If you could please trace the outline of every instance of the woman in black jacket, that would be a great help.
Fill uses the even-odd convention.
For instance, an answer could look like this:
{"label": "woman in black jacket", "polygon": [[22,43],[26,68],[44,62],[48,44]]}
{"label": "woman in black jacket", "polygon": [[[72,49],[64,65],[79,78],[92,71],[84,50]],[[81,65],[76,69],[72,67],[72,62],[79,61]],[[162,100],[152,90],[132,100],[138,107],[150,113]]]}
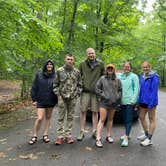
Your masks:
{"label": "woman in black jacket", "polygon": [[55,76],[54,64],[51,60],[47,60],[43,67],[43,68],[42,72],[37,73],[33,82],[32,88],[31,91],[31,95],[33,103],[33,105],[37,107],[37,118],[35,122],[34,128],[34,132],[32,137],[29,142],[30,145],[34,145],[32,144],[36,143],[39,129],[40,129],[43,118],[45,117],[45,124],[43,138],[43,142],[46,143],[50,142],[50,140],[48,136],[48,132],[50,124],[50,121],[52,113],[53,108],[57,103],[57,96],[54,94],[53,89],[53,83]]}

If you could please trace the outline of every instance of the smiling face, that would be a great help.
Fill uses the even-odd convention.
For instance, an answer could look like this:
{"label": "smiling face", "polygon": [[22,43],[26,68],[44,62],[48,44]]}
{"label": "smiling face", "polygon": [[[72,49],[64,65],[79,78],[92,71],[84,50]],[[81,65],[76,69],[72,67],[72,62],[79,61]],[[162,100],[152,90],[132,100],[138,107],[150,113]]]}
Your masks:
{"label": "smiling face", "polygon": [[124,73],[127,74],[130,72],[131,72],[131,64],[128,62],[126,62],[123,67]]}
{"label": "smiling face", "polygon": [[150,71],[151,71],[151,67],[149,63],[148,62],[144,62],[142,65],[142,69],[145,75],[149,75]]}
{"label": "smiling face", "polygon": [[48,62],[46,66],[46,68],[48,73],[52,72],[53,68],[53,64],[50,62]]}
{"label": "smiling face", "polygon": [[108,67],[106,70],[107,75],[110,76],[114,73],[114,68],[112,67]]}
{"label": "smiling face", "polygon": [[92,61],[95,60],[96,56],[95,52],[93,48],[89,48],[85,51],[87,52],[87,56],[88,60]]}

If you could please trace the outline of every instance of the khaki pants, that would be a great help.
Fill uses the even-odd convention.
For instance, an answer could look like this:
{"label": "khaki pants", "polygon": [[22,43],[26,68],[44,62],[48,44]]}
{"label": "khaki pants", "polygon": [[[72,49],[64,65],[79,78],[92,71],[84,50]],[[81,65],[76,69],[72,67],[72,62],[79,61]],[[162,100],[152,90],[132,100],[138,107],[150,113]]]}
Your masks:
{"label": "khaki pants", "polygon": [[92,112],[98,112],[99,110],[99,106],[96,95],[95,94],[87,93],[83,92],[81,95],[80,102],[80,109],[83,113],[84,112],[88,110],[88,107],[90,107]]}

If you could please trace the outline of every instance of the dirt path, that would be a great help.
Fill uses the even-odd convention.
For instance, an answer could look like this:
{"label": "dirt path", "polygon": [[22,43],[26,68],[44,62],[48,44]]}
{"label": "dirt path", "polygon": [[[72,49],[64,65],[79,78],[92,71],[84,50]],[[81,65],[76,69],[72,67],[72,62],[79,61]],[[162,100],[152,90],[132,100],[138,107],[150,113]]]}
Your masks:
{"label": "dirt path", "polygon": [[18,95],[19,95],[19,82],[13,81],[4,80],[0,80],[0,103],[3,103],[7,101],[12,99]]}
{"label": "dirt path", "polygon": [[19,98],[19,91],[20,93],[19,83],[18,81],[14,81],[0,80],[0,130],[3,129],[9,128],[14,126],[19,123],[17,122],[28,120],[26,119],[30,119],[35,116],[34,108],[31,103],[31,99],[21,100]]}

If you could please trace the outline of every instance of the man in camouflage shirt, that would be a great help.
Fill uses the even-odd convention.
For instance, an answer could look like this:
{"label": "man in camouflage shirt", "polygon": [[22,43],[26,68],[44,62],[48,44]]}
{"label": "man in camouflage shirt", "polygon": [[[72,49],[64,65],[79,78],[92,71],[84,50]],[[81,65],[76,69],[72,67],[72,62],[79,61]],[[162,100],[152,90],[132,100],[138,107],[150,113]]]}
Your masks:
{"label": "man in camouflage shirt", "polygon": [[[53,89],[54,93],[58,96],[58,118],[57,131],[58,137],[55,141],[56,146],[57,145],[61,145],[65,139],[68,144],[70,144],[74,142],[74,140],[71,133],[73,124],[73,120],[75,107],[77,98],[80,96],[82,89],[82,85],[81,76],[79,70],[74,67],[73,65],[74,61],[74,56],[73,58],[72,54],[66,54],[65,61],[65,65],[61,67],[57,70],[57,76],[55,79]],[[65,114],[67,117],[66,127],[64,127],[64,124]]]}

